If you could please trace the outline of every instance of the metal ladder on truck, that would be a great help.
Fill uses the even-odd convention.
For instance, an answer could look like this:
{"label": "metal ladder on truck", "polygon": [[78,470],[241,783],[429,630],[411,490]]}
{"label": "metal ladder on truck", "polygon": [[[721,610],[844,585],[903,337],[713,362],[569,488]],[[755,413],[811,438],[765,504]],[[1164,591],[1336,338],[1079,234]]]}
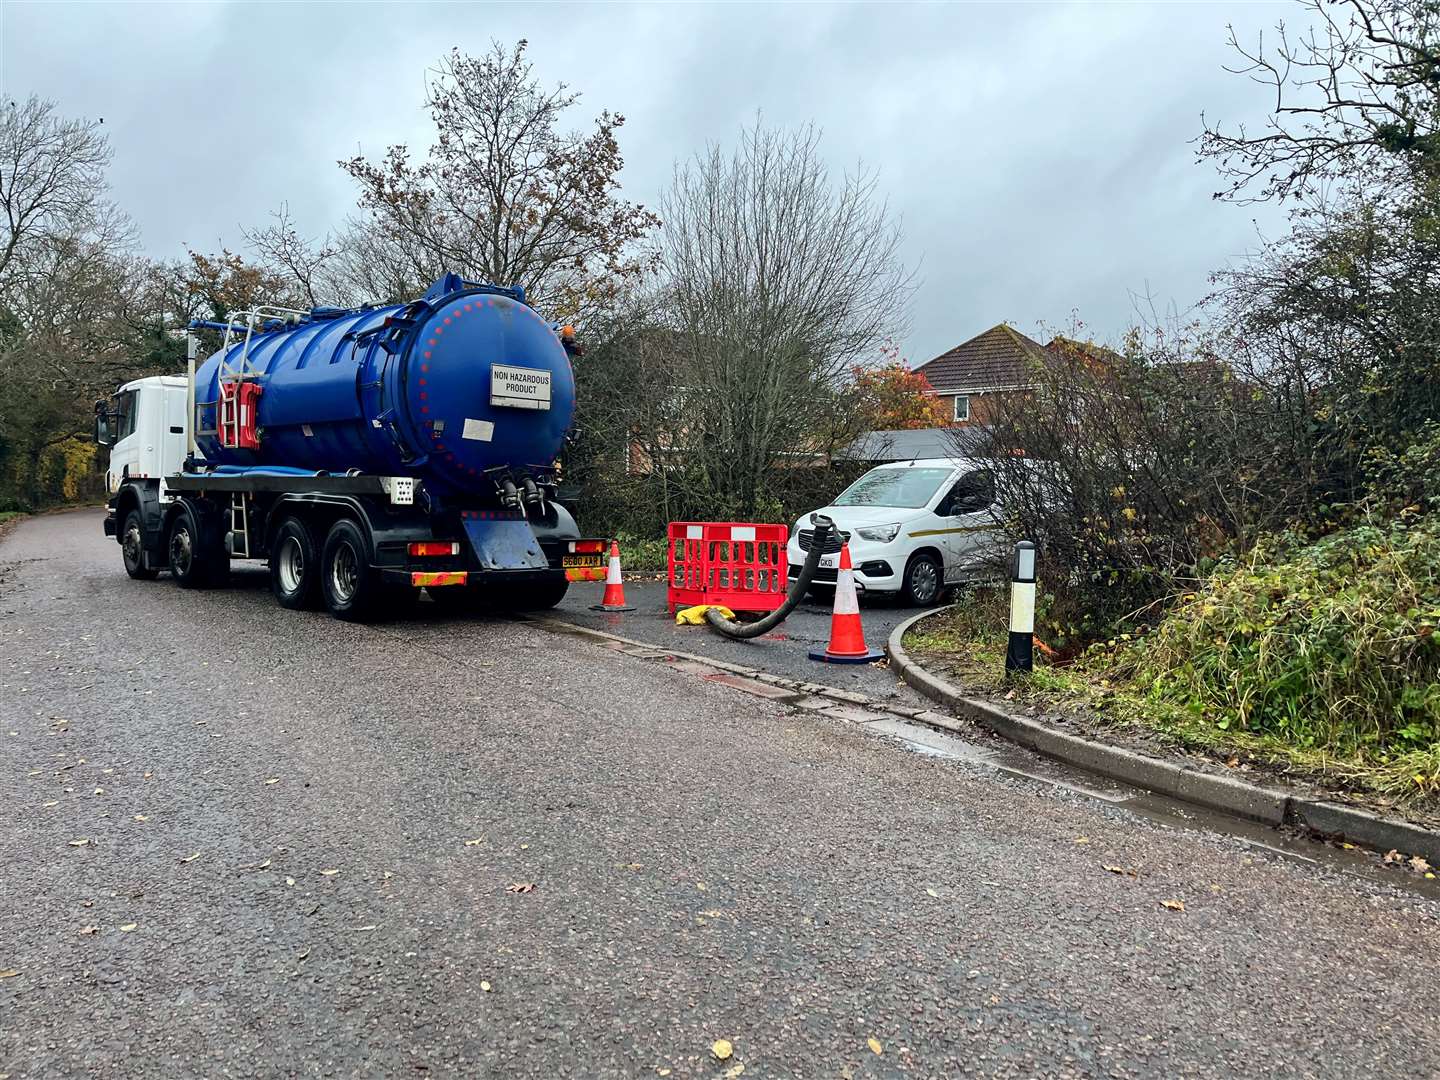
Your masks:
{"label": "metal ladder on truck", "polygon": [[[272,305],[261,305],[252,310],[233,313],[227,321],[220,351],[219,370],[217,374],[216,434],[223,446],[234,448],[242,446],[242,439],[255,420],[242,415],[245,408],[253,408],[253,396],[247,402],[240,388],[248,382],[258,382],[263,374],[250,363],[250,350],[257,325],[264,331],[270,323],[292,323],[308,315],[307,311]],[[229,540],[231,555],[248,558],[252,556],[249,528],[249,498],[244,492],[234,492],[231,499]],[[245,331],[244,341],[238,356],[232,363],[227,354],[242,318]],[[196,426],[197,416],[192,416],[192,426]]]}

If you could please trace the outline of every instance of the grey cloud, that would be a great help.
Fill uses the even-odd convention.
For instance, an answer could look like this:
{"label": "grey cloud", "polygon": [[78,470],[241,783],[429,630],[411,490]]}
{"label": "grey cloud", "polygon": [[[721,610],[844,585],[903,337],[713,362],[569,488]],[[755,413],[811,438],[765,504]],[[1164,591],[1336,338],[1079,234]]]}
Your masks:
{"label": "grey cloud", "polygon": [[73,114],[103,116],[115,148],[114,195],[138,222],[147,251],[160,257],[240,243],[239,226],[260,223],[282,200],[314,232],[340,221],[353,204],[353,189],[333,163],[359,149],[374,155],[395,140],[423,146],[428,124],[419,106],[424,69],[452,45],[476,52],[492,38],[528,37],[537,72],[547,81],[563,79],[584,95],[576,122],[604,108],[624,113],[627,195],[653,205],[675,165],[710,140],[727,141],[760,110],[775,125],[816,121],[837,170],[862,159],[880,168],[882,187],[905,222],[907,259],[922,273],[904,353],[918,363],[1004,318],[1027,330],[1065,323],[1075,309],[1098,337],[1114,337],[1132,321],[1132,291],[1150,290],[1162,303],[1187,308],[1206,292],[1208,273],[1251,247],[1256,211],[1211,202],[1215,174],[1192,160],[1200,113],[1256,120],[1265,104],[1257,89],[1221,71],[1225,22],[1252,32],[1289,13],[1286,4],[1134,5],[612,5],[542,6],[257,4],[201,5],[66,5],[10,2],[0,8],[0,82],[11,97],[37,91]]}

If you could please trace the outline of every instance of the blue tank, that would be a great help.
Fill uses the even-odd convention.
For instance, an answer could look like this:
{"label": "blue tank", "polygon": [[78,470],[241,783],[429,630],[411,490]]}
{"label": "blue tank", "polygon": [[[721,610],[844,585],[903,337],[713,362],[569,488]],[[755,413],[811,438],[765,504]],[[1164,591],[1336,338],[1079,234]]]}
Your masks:
{"label": "blue tank", "polygon": [[226,466],[265,466],[340,473],[349,471],[416,478],[435,496],[490,498],[501,480],[550,471],[573,419],[576,388],[568,353],[554,330],[524,302],[522,291],[470,284],[449,273],[411,304],[350,310],[318,308],[297,325],[253,335],[244,366],[260,389],[256,405],[258,445],[254,450],[223,446],[216,433],[222,356],[229,370],[241,367],[243,340],[205,359],[196,374],[197,447],[208,463]]}

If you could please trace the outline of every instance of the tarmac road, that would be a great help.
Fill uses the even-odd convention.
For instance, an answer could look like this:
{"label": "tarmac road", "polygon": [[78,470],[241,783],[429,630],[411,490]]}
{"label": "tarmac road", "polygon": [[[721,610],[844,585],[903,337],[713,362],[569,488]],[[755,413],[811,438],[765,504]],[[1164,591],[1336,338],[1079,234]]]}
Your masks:
{"label": "tarmac road", "polygon": [[[927,707],[931,704],[900,681],[884,663],[877,665],[836,665],[809,660],[809,650],[825,648],[830,638],[832,605],[806,597],[773,633],[746,641],[734,641],[704,626],[677,625],[668,608],[665,582],[625,582],[626,600],[637,609],[633,612],[609,613],[590,610],[603,597],[603,583],[575,583],[554,615],[566,621],[655,645],[760,669],[797,680],[821,683],[864,694],[874,699]],[[891,597],[863,597],[861,604],[866,643],[872,650],[882,650],[892,629],[917,611]]]}
{"label": "tarmac road", "polygon": [[[1437,904],[1408,892],[1258,853],[1222,836],[1162,827],[1105,804],[901,748],[851,725],[521,622],[425,618],[363,628],[273,606],[258,575],[210,596],[127,579],[94,511],[31,519],[0,545],[0,1076],[576,1076],[771,1077],[913,1076],[1366,1077],[1435,1075],[1440,1047]],[[734,1055],[719,1063],[710,1044],[724,1038]]]}

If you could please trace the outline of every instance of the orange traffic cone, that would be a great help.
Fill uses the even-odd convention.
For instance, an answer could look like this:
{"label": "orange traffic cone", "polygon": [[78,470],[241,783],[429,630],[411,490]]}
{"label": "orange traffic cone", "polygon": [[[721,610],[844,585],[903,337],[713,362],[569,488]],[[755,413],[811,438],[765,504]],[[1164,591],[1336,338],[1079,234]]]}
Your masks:
{"label": "orange traffic cone", "polygon": [[835,592],[830,641],[826,649],[809,651],[810,659],[824,662],[854,664],[871,662],[883,658],[884,654],[867,648],[864,637],[848,543],[844,543],[841,549]]}
{"label": "orange traffic cone", "polygon": [[591,610],[611,612],[631,611],[635,609],[633,605],[628,605],[625,599],[621,569],[618,541],[612,540],[604,593],[601,604],[591,606]]}

